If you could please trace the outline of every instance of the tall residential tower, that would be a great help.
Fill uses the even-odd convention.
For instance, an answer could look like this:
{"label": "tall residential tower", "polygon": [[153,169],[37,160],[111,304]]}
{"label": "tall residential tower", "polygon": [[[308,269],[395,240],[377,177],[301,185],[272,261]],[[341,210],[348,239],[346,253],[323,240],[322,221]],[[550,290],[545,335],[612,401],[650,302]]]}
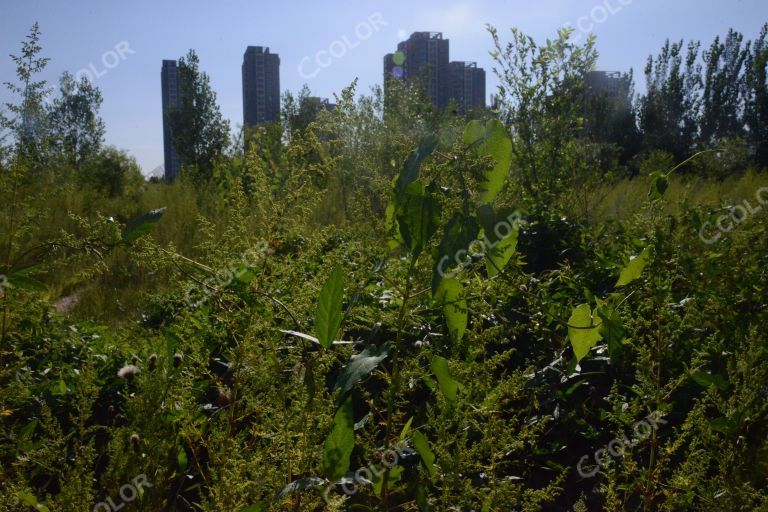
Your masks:
{"label": "tall residential tower", "polygon": [[409,85],[417,83],[421,85],[434,106],[438,108],[444,108],[448,105],[449,97],[449,39],[443,39],[442,33],[436,32],[414,32],[407,40],[399,43],[397,53],[385,55],[384,62],[385,84],[389,77],[403,80]]}
{"label": "tall residential tower", "polygon": [[255,125],[278,120],[280,116],[280,85],[279,72],[280,60],[278,54],[270,53],[269,48],[258,46],[248,46],[244,54],[242,68],[243,106],[243,118],[245,127],[251,127]]}
{"label": "tall residential tower", "polygon": [[462,114],[467,113],[476,108],[480,108],[485,107],[485,100],[486,92],[485,88],[486,80],[485,72],[482,68],[478,68],[476,62],[451,62],[449,67],[450,69],[450,98],[456,102],[458,110]]}
{"label": "tall residential tower", "polygon": [[168,183],[178,176],[180,169],[180,161],[173,145],[173,141],[172,132],[169,120],[169,111],[173,108],[179,108],[181,104],[180,91],[180,79],[179,68],[175,60],[162,60],[161,74],[163,127],[164,155],[164,178]]}

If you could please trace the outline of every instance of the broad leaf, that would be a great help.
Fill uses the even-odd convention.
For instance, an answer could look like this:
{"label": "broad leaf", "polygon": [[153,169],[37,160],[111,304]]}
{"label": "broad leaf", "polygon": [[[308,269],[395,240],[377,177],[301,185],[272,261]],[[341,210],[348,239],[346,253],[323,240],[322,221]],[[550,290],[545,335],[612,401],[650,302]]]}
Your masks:
{"label": "broad leaf", "polygon": [[354,446],[354,426],[351,395],[343,403],[334,416],[332,429],[325,441],[323,451],[322,469],[327,479],[334,482],[343,477],[350,468],[350,459]]}
{"label": "broad leaf", "polygon": [[596,322],[592,315],[589,304],[581,304],[573,310],[572,314],[568,321],[568,334],[577,362],[587,355],[591,348],[595,346],[602,338],[600,331],[602,322],[598,318]]}
{"label": "broad leaf", "polygon": [[477,240],[479,233],[479,225],[474,217],[467,217],[457,213],[448,223],[444,229],[443,237],[434,255],[435,266],[433,272],[432,289],[434,295],[440,282],[444,277],[452,277],[469,258],[468,252],[471,244]]}
{"label": "broad leaf", "polygon": [[388,357],[390,348],[388,343],[379,347],[373,346],[368,347],[362,352],[352,356],[346,366],[343,368],[335,386],[336,389],[341,389],[343,395],[348,393],[357,383],[368,375],[382,361]]}
{"label": "broad leaf", "polygon": [[702,371],[696,371],[688,375],[695,383],[704,388],[709,388],[711,385],[722,391],[726,391],[730,385],[725,378],[717,374],[712,374]]}
{"label": "broad leaf", "polygon": [[479,155],[490,156],[495,162],[493,167],[483,173],[482,181],[480,184],[479,205],[491,204],[502,189],[507,179],[512,157],[512,142],[503,124],[497,120],[490,119],[483,130],[479,121],[471,121],[465,129],[464,138],[465,144],[473,146]]}
{"label": "broad leaf", "polygon": [[401,235],[411,253],[415,255],[420,254],[436,230],[440,216],[440,207],[438,202],[420,181],[415,181],[408,186],[399,208],[397,218]]}
{"label": "broad leaf", "polygon": [[623,343],[625,332],[620,314],[613,307],[597,298],[598,307],[596,309],[597,314],[602,322],[600,329],[600,334],[607,342],[611,361],[616,362],[623,350]]}
{"label": "broad leaf", "polygon": [[629,263],[623,268],[617,281],[616,286],[624,286],[639,278],[647,263],[649,252],[649,247],[647,247],[636,257],[631,258]]}
{"label": "broad leaf", "polygon": [[338,265],[331,274],[320,292],[315,317],[315,329],[319,343],[326,349],[330,347],[340,328],[342,317],[343,283],[341,269]]}
{"label": "broad leaf", "polygon": [[514,254],[517,246],[519,231],[519,226],[515,225],[505,237],[495,242],[493,246],[486,249],[486,268],[489,279],[496,276],[506,265]]}
{"label": "broad leaf", "polygon": [[435,296],[436,303],[440,304],[445,317],[451,339],[457,344],[461,342],[468,322],[468,310],[462,284],[455,278],[446,278],[441,281]]}
{"label": "broad leaf", "polygon": [[419,178],[420,172],[420,167],[424,159],[431,155],[437,145],[438,140],[436,136],[431,135],[421,141],[418,147],[411,152],[405,163],[401,172],[395,181],[393,188],[394,197],[396,201],[403,195],[411,184]]}
{"label": "broad leaf", "polygon": [[438,356],[434,356],[431,361],[431,369],[437,379],[439,388],[449,404],[455,402],[460,384],[451,377],[448,367],[448,363],[445,358]]}
{"label": "broad leaf", "polygon": [[[322,486],[326,483],[322,478],[316,477],[305,477],[292,482],[283,488],[277,495],[277,499],[281,499],[288,495]],[[254,508],[255,511],[266,510],[266,507],[260,503],[246,508],[249,512],[251,507],[265,507],[263,508]]]}
{"label": "broad leaf", "polygon": [[437,469],[434,463],[435,459],[435,455],[430,448],[427,438],[420,431],[414,431],[412,438],[414,448],[419,454],[423,462],[431,477],[436,477]]}
{"label": "broad leaf", "polygon": [[[389,471],[387,480],[388,482],[388,489],[392,489],[393,487],[400,479],[404,470],[403,466],[393,466]],[[380,468],[383,470],[372,472],[372,482],[374,491],[376,495],[381,496],[383,485],[384,468]]]}
{"label": "broad leaf", "polygon": [[133,242],[150,232],[153,229],[165,212],[167,208],[160,208],[149,212],[133,220],[122,230],[122,238],[124,242],[129,243]]}
{"label": "broad leaf", "polygon": [[651,201],[656,201],[662,198],[669,185],[669,180],[666,174],[658,171],[650,174],[651,183],[649,188],[648,195]]}

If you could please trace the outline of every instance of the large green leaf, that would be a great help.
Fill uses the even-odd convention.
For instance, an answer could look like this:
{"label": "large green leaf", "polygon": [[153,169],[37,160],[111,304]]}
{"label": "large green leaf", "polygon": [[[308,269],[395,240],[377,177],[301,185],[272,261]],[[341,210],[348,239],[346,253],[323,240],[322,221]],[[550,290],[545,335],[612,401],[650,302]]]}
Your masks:
{"label": "large green leaf", "polygon": [[343,282],[341,269],[338,265],[333,271],[324,285],[319,295],[315,318],[315,329],[320,345],[327,349],[331,346],[340,328],[342,317]]}
{"label": "large green leaf", "polygon": [[431,369],[437,379],[439,388],[449,404],[455,402],[460,385],[460,384],[451,377],[448,367],[448,363],[446,359],[440,356],[433,356],[431,363]]}
{"label": "large green leaf", "polygon": [[336,389],[341,389],[343,394],[348,393],[357,383],[368,375],[382,361],[388,357],[390,348],[389,344],[385,344],[379,347],[373,346],[368,347],[362,352],[352,356],[346,366],[343,368],[335,386]]}
{"label": "large green leaf", "polygon": [[149,212],[131,221],[122,231],[122,238],[125,243],[130,243],[142,237],[151,231],[159,221],[167,209],[163,207]]}
{"label": "large green leaf", "polygon": [[419,255],[429,240],[436,231],[440,216],[440,206],[438,202],[420,181],[413,181],[406,190],[399,209],[397,217],[402,238],[412,254]]}
{"label": "large green leaf", "polygon": [[435,459],[435,455],[429,446],[427,438],[420,431],[414,431],[412,438],[414,448],[419,454],[425,467],[428,471],[431,477],[436,477],[437,469],[434,463]]}
{"label": "large green leaf", "polygon": [[445,317],[451,339],[457,344],[461,342],[468,322],[468,310],[462,284],[457,278],[444,278],[439,284],[435,298],[436,302],[441,305],[443,313]]}
{"label": "large green leaf", "polygon": [[664,173],[658,171],[650,174],[651,183],[649,187],[648,196],[651,201],[656,201],[662,198],[669,185],[669,177]]}
{"label": "large green leaf", "polygon": [[396,201],[403,195],[411,184],[419,178],[420,172],[420,167],[424,159],[431,155],[437,145],[438,140],[436,136],[430,135],[421,141],[418,147],[411,152],[393,186],[393,193]]}
{"label": "large green leaf", "polygon": [[446,277],[452,277],[458,269],[467,259],[470,246],[478,237],[480,228],[475,217],[455,214],[445,227],[442,239],[434,255],[435,266],[433,271],[432,286],[433,295],[437,292],[437,288],[441,280]]}
{"label": "large green leaf", "polygon": [[568,334],[577,362],[587,355],[590,349],[596,345],[602,338],[600,331],[602,320],[593,318],[589,304],[581,304],[574,309],[571,316],[568,321]]}
{"label": "large green leaf", "polygon": [[636,257],[631,258],[629,263],[623,268],[616,284],[617,287],[626,285],[639,278],[647,263],[649,252],[649,247],[647,247]]}
{"label": "large green leaf", "polygon": [[507,178],[512,158],[512,143],[507,130],[502,123],[492,118],[487,123],[483,131],[479,121],[471,121],[465,129],[464,138],[465,145],[473,146],[479,155],[490,156],[495,162],[492,168],[484,172],[479,188],[479,206],[492,203],[504,186]]}
{"label": "large green leaf", "polygon": [[486,248],[486,269],[489,279],[495,276],[504,268],[516,251],[519,233],[519,226],[515,225],[507,235],[500,240],[496,241],[492,247]]}
{"label": "large green leaf", "polygon": [[596,312],[602,322],[600,329],[600,334],[607,342],[611,361],[616,362],[623,350],[623,342],[625,335],[625,331],[621,317],[617,310],[606,302],[596,299],[597,305]]}
{"label": "large green leaf", "polygon": [[342,478],[349,469],[350,465],[350,457],[354,447],[354,425],[351,395],[342,404],[334,416],[333,426],[324,444],[322,466],[324,474],[329,481],[334,482]]}
{"label": "large green leaf", "polygon": [[[393,466],[389,471],[387,480],[388,482],[388,489],[392,489],[395,484],[400,480],[404,469],[402,466]],[[383,487],[383,479],[384,471],[373,471],[371,480],[373,487],[374,493],[379,496],[381,495]]]}

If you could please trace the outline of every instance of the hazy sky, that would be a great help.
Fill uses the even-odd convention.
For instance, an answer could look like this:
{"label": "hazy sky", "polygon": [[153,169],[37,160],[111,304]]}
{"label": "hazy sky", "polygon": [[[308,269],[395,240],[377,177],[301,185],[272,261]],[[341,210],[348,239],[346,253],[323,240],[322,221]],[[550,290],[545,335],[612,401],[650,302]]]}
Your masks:
{"label": "hazy sky", "polygon": [[[752,40],[768,17],[768,0],[484,0],[462,1],[434,0],[339,1],[153,0],[116,1],[112,0],[0,0],[0,81],[14,80],[14,67],[7,54],[19,52],[19,44],[35,21],[40,23],[45,56],[52,58],[43,76],[54,85],[62,72],[88,70],[105,97],[101,113],[107,125],[107,143],[123,148],[136,157],[146,174],[163,162],[160,80],[161,59],[176,59],[192,47],[199,53],[202,69],[209,74],[223,112],[235,128],[242,123],[241,61],[246,45],[268,46],[281,57],[281,90],[298,91],[305,82],[317,96],[330,97],[358,76],[361,93],[382,82],[382,58],[413,31],[441,31],[450,41],[450,60],[474,60],[488,72],[487,94],[495,91],[496,81],[491,71],[491,41],[484,24],[491,23],[503,34],[513,25],[540,40],[554,35],[558,27],[568,24],[598,35],[599,69],[623,71],[633,67],[642,88],[642,68],[649,53],[655,53],[667,37],[703,40],[706,44],[732,26]],[[0,93],[0,103],[9,100],[5,88]]]}

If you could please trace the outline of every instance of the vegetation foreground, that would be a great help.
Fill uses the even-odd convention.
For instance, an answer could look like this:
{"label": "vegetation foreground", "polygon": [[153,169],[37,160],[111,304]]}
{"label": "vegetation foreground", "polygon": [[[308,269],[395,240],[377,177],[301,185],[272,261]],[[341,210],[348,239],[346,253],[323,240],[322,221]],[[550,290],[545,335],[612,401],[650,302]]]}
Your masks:
{"label": "vegetation foreground", "polygon": [[[308,94],[286,99],[284,123],[260,128],[232,146],[193,51],[186,60],[188,79],[207,100],[175,114],[183,125],[211,127],[216,147],[202,147],[199,133],[178,133],[183,176],[172,184],[144,182],[132,160],[114,148],[102,148],[98,90],[64,77],[59,100],[45,108],[45,84],[33,78],[43,67],[35,26],[18,59],[20,101],[3,121],[13,138],[0,157],[0,511],[160,510],[253,511],[280,510],[606,510],[768,510],[768,256],[765,139],[768,117],[766,30],[745,52],[745,71],[736,72],[749,94],[743,111],[678,94],[674,66],[660,67],[648,93],[625,112],[603,104],[603,117],[584,118],[583,78],[597,60],[592,40],[580,47],[569,44],[567,31],[541,47],[515,30],[506,46],[492,29],[503,90],[497,111],[467,117],[432,111],[419,91],[388,84],[386,110],[382,91],[356,99],[354,84],[340,95],[335,111],[311,112]],[[692,111],[709,113],[706,134],[682,122],[650,122],[655,114],[692,116]],[[681,46],[668,45],[660,58],[679,63]]]}

